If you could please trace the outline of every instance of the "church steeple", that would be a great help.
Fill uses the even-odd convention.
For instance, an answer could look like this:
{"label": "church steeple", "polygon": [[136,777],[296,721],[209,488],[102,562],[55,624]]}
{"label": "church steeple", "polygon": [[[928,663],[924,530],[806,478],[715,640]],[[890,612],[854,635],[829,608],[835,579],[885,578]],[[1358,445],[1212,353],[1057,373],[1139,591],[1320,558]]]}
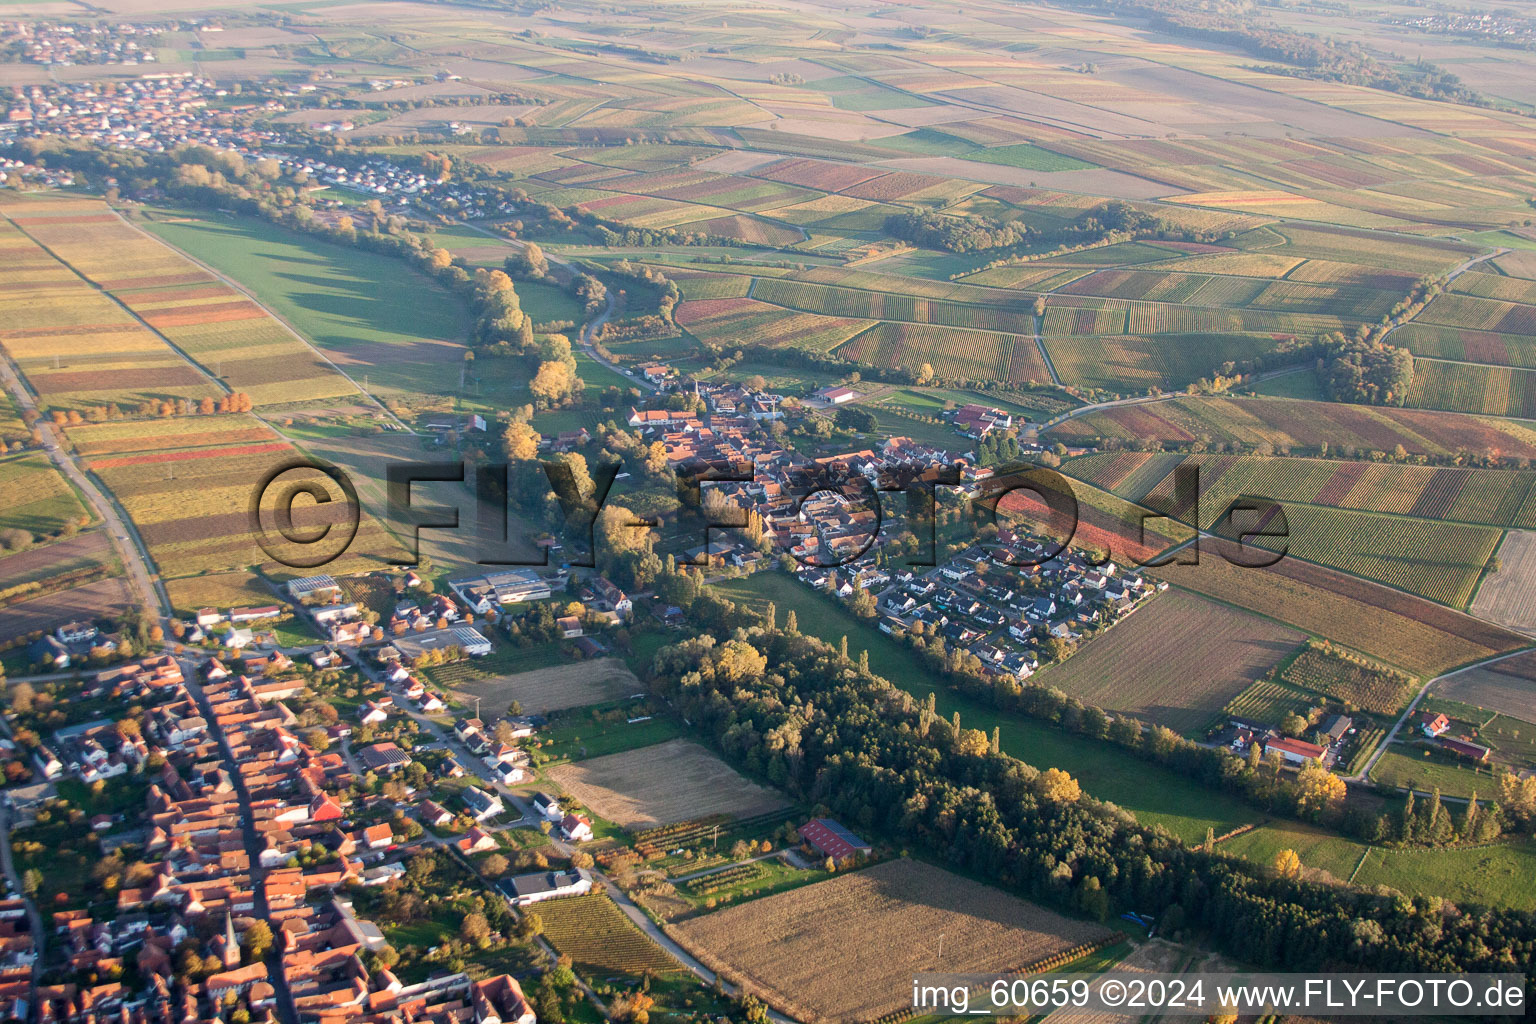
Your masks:
{"label": "church steeple", "polygon": [[226,926],[224,936],[224,943],[223,958],[227,967],[231,968],[239,965],[241,953],[239,944],[232,921],[232,913],[226,910]]}

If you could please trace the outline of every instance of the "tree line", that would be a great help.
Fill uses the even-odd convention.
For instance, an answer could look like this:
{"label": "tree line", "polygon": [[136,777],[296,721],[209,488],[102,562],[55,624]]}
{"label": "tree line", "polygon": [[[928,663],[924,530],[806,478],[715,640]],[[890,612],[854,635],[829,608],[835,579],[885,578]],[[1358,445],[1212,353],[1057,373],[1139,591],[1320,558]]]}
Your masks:
{"label": "tree line", "polygon": [[1028,898],[1103,920],[1129,911],[1155,916],[1163,933],[1197,932],[1228,954],[1272,969],[1307,970],[1531,972],[1536,948],[1536,916],[1526,911],[1496,910],[1379,890],[1370,891],[1301,881],[1205,849],[1194,849],[1087,795],[1062,771],[1038,769],[999,752],[985,734],[951,723],[830,646],[770,621],[719,639],[704,635],[661,650],[653,663],[653,683],[732,760],[809,803],[821,805],[856,827],[875,830]]}
{"label": "tree line", "polygon": [[920,246],[955,253],[962,253],[1032,246],[1078,246],[1114,240],[1126,241],[1148,238],[1209,242],[1232,235],[1231,231],[1202,230],[1177,224],[1159,215],[1120,200],[1111,200],[1086,211],[1069,223],[1052,229],[1033,228],[1018,220],[1004,220],[973,215],[950,215],[928,210],[892,214],[884,223],[885,233]]}

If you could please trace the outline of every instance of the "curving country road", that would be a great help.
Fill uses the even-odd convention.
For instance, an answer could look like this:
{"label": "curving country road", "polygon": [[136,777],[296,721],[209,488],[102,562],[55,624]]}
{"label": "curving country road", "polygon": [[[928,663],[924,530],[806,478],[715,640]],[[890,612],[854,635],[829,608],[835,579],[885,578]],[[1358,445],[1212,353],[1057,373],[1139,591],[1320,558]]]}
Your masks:
{"label": "curving country road", "polygon": [[1409,720],[1424,697],[1435,684],[1455,675],[1529,653],[1531,648],[1523,647],[1517,650],[1494,656],[1459,668],[1432,678],[1425,683],[1358,773],[1345,778],[1345,782],[1358,783],[1368,782],[1370,773]]}

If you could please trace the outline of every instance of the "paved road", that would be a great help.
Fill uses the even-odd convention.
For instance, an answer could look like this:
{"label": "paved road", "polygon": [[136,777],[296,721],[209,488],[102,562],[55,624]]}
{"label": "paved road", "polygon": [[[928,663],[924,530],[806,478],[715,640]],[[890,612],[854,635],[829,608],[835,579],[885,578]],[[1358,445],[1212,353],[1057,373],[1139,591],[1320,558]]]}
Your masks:
{"label": "paved road", "polygon": [[1427,692],[1437,683],[1456,675],[1528,653],[1531,648],[1523,648],[1519,650],[1491,657],[1430,679],[1422,687],[1362,768],[1357,774],[1346,778],[1346,782],[1361,783],[1369,781],[1369,774],[1405,725],[1410,719]]}
{"label": "paved road", "polygon": [[[1468,259],[1446,274],[1445,279],[1447,290],[1450,283],[1480,263],[1497,258],[1512,251],[1508,248],[1499,248],[1492,252],[1473,257]],[[1381,341],[1385,339],[1398,329],[1414,321],[1424,311],[1422,306],[1414,315],[1394,325],[1381,335]]]}
{"label": "paved road", "polygon": [[[154,571],[145,546],[136,529],[116,501],[105,494],[85,472],[77,460],[69,451],[56,427],[45,419],[38,419],[35,425],[42,439],[46,452],[55,465],[81,492],[103,523],[138,600],[146,610],[157,610],[162,618],[170,615],[172,607],[164,588]],[[0,360],[0,376],[22,410],[38,411],[35,400],[20,378],[17,369],[7,356]]]}
{"label": "paved road", "polygon": [[[415,709],[402,697],[395,704],[436,739],[441,740],[467,770],[500,795],[505,803],[518,809],[523,820],[499,826],[504,829],[538,821],[543,817],[533,810],[524,795],[513,790],[491,776],[488,768],[460,742],[454,734]],[[638,928],[677,959],[705,984],[713,984],[717,976],[669,937],[610,878],[594,865],[589,872],[605,889],[618,907]],[[579,848],[551,834],[551,842],[555,849],[566,856]],[[382,681],[370,667],[354,656],[354,661],[363,673],[376,681]],[[770,1017],[780,1024],[793,1024],[792,1020],[770,1010]],[[734,991],[734,987],[726,984],[726,991]]]}
{"label": "paved road", "polygon": [[[1106,409],[1127,406],[1150,404],[1175,400],[1189,397],[1185,392],[1176,391],[1154,396],[1138,396],[1085,405],[1069,411],[1041,424],[1037,428],[1038,432],[1042,432],[1070,419]],[[1291,366],[1264,372],[1251,377],[1244,383],[1244,387],[1281,377],[1303,372],[1308,366]]]}
{"label": "paved road", "polygon": [[[0,799],[0,865],[14,892],[22,894],[21,879],[14,866],[11,847],[11,810],[8,800]],[[47,933],[44,928],[42,916],[34,900],[21,895],[26,904],[34,944],[31,983],[33,990],[37,988],[43,968],[46,952]],[[34,1005],[28,1019],[36,1020],[36,1010]]]}
{"label": "paved road", "polygon": [[[644,390],[658,392],[660,388],[641,377],[632,377],[624,368],[599,354],[595,348],[594,335],[611,318],[616,308],[615,298],[611,292],[607,294],[604,310],[596,317],[583,324],[578,335],[578,341],[585,353],[597,363],[627,379],[634,385]],[[522,249],[525,243],[520,240],[509,240],[473,222],[461,221],[460,225],[504,244],[513,249]],[[582,272],[573,262],[545,250],[546,262],[561,266],[574,275]]]}
{"label": "paved road", "polygon": [[[260,866],[260,854],[263,848],[257,838],[250,794],[226,736],[215,720],[210,702],[197,677],[198,664],[190,661],[183,664],[184,684],[197,703],[208,725],[210,733],[216,737],[239,801],[242,833],[248,858],[255,905],[254,916],[259,920],[271,920],[263,882],[268,870]],[[282,1024],[298,1024],[299,1016],[283,969],[281,945],[275,941],[267,957],[268,977],[277,997],[276,1008]]]}

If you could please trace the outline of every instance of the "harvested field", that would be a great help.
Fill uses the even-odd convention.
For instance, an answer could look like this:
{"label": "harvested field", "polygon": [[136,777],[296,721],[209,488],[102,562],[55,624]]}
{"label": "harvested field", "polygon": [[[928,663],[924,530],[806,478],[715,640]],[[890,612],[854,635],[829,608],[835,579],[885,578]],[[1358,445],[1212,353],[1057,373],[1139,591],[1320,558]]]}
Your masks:
{"label": "harvested field", "polygon": [[1470,609],[1474,615],[1525,633],[1536,635],[1536,531],[1514,530],[1507,533],[1498,550],[1500,569],[1485,576]]}
{"label": "harvested field", "polygon": [[[901,859],[688,920],[671,929],[684,946],[706,965],[743,979],[783,1013],[811,1022],[868,1021],[909,1006],[912,975],[933,969],[937,935],[951,936],[945,967],[958,972],[1002,972],[1024,967],[1070,949],[1109,937],[1103,926],[1070,919],[990,887],[921,862]],[[827,970],[829,950],[836,950],[837,970]]]}
{"label": "harvested field", "polygon": [[1526,721],[1536,721],[1536,652],[1529,652],[1505,660],[1450,675],[1436,682],[1433,691],[1436,696],[1496,712]]}
{"label": "harvested field", "polygon": [[1294,558],[1283,559],[1271,568],[1238,568],[1219,557],[1203,557],[1199,565],[1169,566],[1151,570],[1156,575],[1184,588],[1255,612],[1335,642],[1424,678],[1451,668],[1523,646],[1528,640],[1520,635],[1425,600]]}
{"label": "harvested field", "polygon": [[1125,713],[1185,733],[1193,733],[1301,642],[1303,634],[1276,623],[1184,592],[1170,591],[1151,600],[1104,635],[1089,642],[1068,661],[1041,674],[1040,681],[1110,711]]}
{"label": "harvested field", "polygon": [[0,609],[0,636],[13,637],[39,630],[47,630],[72,620],[110,618],[135,605],[129,585],[124,578],[110,578],[19,603]]}
{"label": "harvested field", "polygon": [[739,775],[716,756],[695,743],[680,739],[550,769],[549,776],[599,816],[628,829],[646,828],[715,814],[748,817],[785,807],[783,798]]}
{"label": "harvested field", "polygon": [[213,607],[221,609],[244,606],[259,606],[273,603],[274,593],[259,576],[249,572],[230,572],[209,574],[167,581],[166,588],[174,609],[179,613],[189,615],[202,607]]}
{"label": "harvested field", "polygon": [[487,708],[504,708],[514,700],[521,702],[527,714],[538,714],[596,703],[639,692],[644,688],[622,663],[613,658],[593,661],[573,663],[460,684],[451,692],[455,700],[472,702],[478,697]]}

